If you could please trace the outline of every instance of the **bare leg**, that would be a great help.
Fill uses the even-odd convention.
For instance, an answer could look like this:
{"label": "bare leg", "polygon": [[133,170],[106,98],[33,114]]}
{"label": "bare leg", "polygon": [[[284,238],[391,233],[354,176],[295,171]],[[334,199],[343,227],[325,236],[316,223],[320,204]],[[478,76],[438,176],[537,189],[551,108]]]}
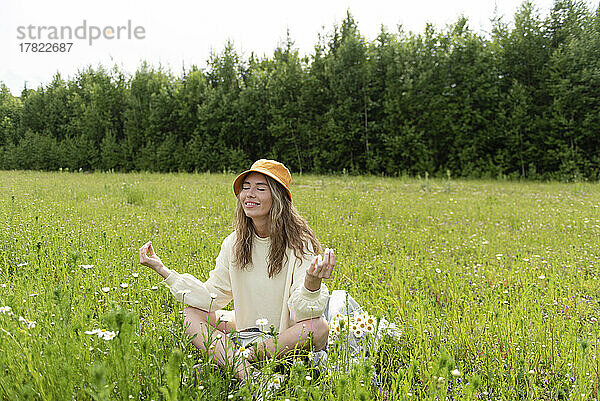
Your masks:
{"label": "bare leg", "polygon": [[[192,307],[186,307],[184,310],[184,324],[186,327],[185,331],[188,336],[196,335],[192,342],[196,347],[202,350],[206,350],[207,343],[212,348],[211,351],[214,355],[216,362],[222,367],[228,366],[233,366],[236,377],[241,380],[245,379],[247,373],[251,372],[251,367],[248,361],[243,356],[234,357],[237,347],[229,337],[225,334],[235,330],[235,322],[219,322],[215,312],[208,313],[205,311]],[[236,366],[232,365],[236,362]]]}
{"label": "bare leg", "polygon": [[[238,365],[234,367],[235,376],[242,381],[253,369],[249,362],[271,356],[280,357],[296,349],[308,349],[312,346],[316,350],[321,350],[326,347],[329,332],[327,322],[322,318],[314,318],[300,322],[279,334],[277,338],[277,348],[273,337],[257,345],[256,354],[251,354],[248,359],[238,356]],[[184,323],[186,327],[186,334],[190,336],[197,335],[191,342],[199,349],[206,350],[206,342],[214,345],[213,351],[217,362],[220,366],[233,365],[234,357],[237,347],[226,334],[236,330],[235,322],[221,322],[217,324],[219,311],[210,313],[193,307],[185,307],[184,312]],[[207,341],[210,332],[210,341]]]}
{"label": "bare leg", "polygon": [[269,356],[280,357],[295,349],[308,349],[312,346],[314,350],[322,350],[326,347],[328,338],[329,330],[327,322],[322,318],[312,318],[298,323],[279,334],[277,340],[277,348],[273,337],[267,340],[257,346],[257,354],[250,357],[251,360],[262,359]]}

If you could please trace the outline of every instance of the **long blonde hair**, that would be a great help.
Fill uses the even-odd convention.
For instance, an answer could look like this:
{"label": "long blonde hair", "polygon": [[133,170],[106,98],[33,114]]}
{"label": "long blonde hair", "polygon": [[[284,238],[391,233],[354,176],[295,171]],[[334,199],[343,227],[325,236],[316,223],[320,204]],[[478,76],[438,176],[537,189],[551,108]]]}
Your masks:
{"label": "long blonde hair", "polygon": [[[322,252],[321,246],[314,233],[293,205],[286,191],[281,184],[265,174],[272,196],[272,205],[269,213],[270,221],[270,247],[268,257],[268,274],[270,279],[276,276],[282,269],[287,249],[292,249],[296,258],[301,260],[303,255],[318,254]],[[235,212],[234,225],[236,232],[236,240],[234,246],[234,255],[235,262],[239,268],[244,269],[248,268],[252,262],[252,244],[255,232],[252,219],[246,216],[241,203],[238,198]],[[308,248],[308,242],[312,246],[312,250]]]}

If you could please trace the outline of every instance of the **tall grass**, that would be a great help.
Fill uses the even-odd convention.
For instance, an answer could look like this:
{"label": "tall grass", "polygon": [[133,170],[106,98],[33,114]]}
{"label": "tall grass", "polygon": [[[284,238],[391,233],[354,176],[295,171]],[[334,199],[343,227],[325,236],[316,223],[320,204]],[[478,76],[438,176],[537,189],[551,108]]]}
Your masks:
{"label": "tall grass", "polygon": [[[600,367],[598,363],[600,188],[597,184],[570,184],[402,179],[336,176],[294,176],[294,201],[323,244],[336,250],[337,268],[327,287],[346,290],[372,314],[397,322],[403,331],[400,342],[385,341],[378,352],[353,369],[343,366],[330,371],[313,369],[305,354],[280,362],[266,362],[265,371],[282,371],[288,378],[273,399],[597,399]],[[206,279],[224,237],[230,232],[235,199],[231,189],[232,175],[184,174],[104,174],[1,172],[0,181],[0,307],[10,306],[11,312],[0,313],[0,389],[1,399],[82,400],[246,399],[256,388],[240,388],[230,372],[216,367],[209,356],[196,351],[183,333],[180,303],[176,302],[154,272],[137,264],[137,249],[150,239],[166,266]],[[119,332],[111,341],[84,333],[96,328]],[[334,366],[341,353],[332,352],[330,367]]]}

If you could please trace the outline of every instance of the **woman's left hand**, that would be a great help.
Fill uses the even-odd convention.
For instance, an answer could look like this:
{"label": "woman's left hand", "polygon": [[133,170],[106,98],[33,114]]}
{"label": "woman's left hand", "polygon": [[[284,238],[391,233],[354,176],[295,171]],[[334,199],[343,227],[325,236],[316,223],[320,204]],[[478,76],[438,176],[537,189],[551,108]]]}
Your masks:
{"label": "woman's left hand", "polygon": [[315,257],[306,272],[305,281],[305,286],[307,290],[314,291],[320,289],[322,279],[327,279],[331,277],[335,264],[335,256],[332,249],[326,248],[322,259],[321,255],[315,256]]}

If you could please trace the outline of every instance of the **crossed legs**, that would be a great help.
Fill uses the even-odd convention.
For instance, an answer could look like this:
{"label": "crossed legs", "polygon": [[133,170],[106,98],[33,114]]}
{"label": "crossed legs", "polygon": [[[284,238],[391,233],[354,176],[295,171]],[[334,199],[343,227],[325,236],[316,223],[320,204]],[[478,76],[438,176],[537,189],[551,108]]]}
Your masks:
{"label": "crossed legs", "polygon": [[[250,362],[271,356],[280,357],[295,349],[308,349],[312,346],[316,350],[326,349],[328,334],[328,324],[323,318],[312,318],[298,323],[279,334],[276,348],[274,339],[270,338],[257,346],[256,353],[252,353],[248,358],[237,358],[237,366],[233,366],[235,375],[239,379],[245,379],[247,373],[252,372]],[[207,343],[212,345],[216,362],[223,367],[228,365],[232,366],[237,347],[226,334],[236,330],[235,322],[221,322],[217,320],[221,315],[220,311],[208,313],[195,307],[185,307],[184,312],[185,333],[189,336],[197,335],[191,342],[199,349],[206,350]]]}

